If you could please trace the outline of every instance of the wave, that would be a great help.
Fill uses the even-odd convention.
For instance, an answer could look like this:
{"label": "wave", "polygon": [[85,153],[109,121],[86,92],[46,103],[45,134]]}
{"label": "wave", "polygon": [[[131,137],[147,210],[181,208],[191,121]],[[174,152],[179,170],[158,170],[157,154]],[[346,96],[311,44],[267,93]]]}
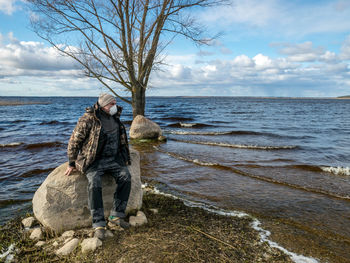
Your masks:
{"label": "wave", "polygon": [[70,124],[69,122],[65,122],[54,120],[52,121],[44,121],[39,124],[40,125],[60,125],[58,124],[65,125]]}
{"label": "wave", "polygon": [[169,131],[164,131],[171,134],[180,135],[206,135],[210,136],[221,135],[248,135],[265,136],[280,137],[284,137],[278,134],[266,133],[251,131],[239,131],[241,130],[235,131],[227,131],[217,132],[213,132],[207,131],[209,132],[193,131],[185,131],[167,130]]}
{"label": "wave", "polygon": [[295,149],[299,147],[297,146],[292,145],[278,146],[268,146],[250,145],[230,144],[226,143],[214,142],[208,142],[194,141],[180,140],[176,139],[172,139],[172,140],[185,143],[197,144],[215,146],[225,147],[236,148],[244,149],[263,150],[282,150]]}
{"label": "wave", "polygon": [[344,176],[344,175],[346,176],[350,176],[350,168],[348,167],[321,167],[321,170],[332,174]]}
{"label": "wave", "polygon": [[181,128],[197,128],[212,127],[212,125],[205,124],[199,123],[186,123],[181,122],[177,123],[169,124],[168,127]]}
{"label": "wave", "polygon": [[180,117],[174,116],[176,117],[161,117],[156,119],[160,119],[163,120],[176,121],[192,121],[195,119],[188,117]]}
{"label": "wave", "polygon": [[204,162],[197,159],[193,159],[180,155],[176,153],[170,152],[165,151],[155,146],[152,146],[158,151],[180,160],[193,163],[197,165],[208,166],[218,169],[230,171],[240,175],[252,178],[258,180],[267,182],[296,189],[308,192],[316,193],[341,199],[350,200],[350,195],[346,195],[346,196],[331,192],[321,189],[306,187],[299,185],[281,181],[268,177],[266,177],[249,173],[230,166],[226,166],[218,163]]}
{"label": "wave", "polygon": [[66,144],[64,144],[60,142],[56,141],[54,142],[46,142],[40,143],[28,144],[24,146],[24,149],[30,150],[42,148],[56,148],[61,147]]}
{"label": "wave", "polygon": [[11,123],[19,123],[28,122],[28,120],[15,120],[13,121],[9,122]]}
{"label": "wave", "polygon": [[31,170],[20,175],[19,177],[26,178],[41,174],[45,173],[49,173],[55,169],[56,168],[49,168],[47,169],[37,169]]}
{"label": "wave", "polygon": [[0,148],[11,148],[19,146],[25,143],[21,142],[14,142],[12,143],[4,144],[0,144]]}

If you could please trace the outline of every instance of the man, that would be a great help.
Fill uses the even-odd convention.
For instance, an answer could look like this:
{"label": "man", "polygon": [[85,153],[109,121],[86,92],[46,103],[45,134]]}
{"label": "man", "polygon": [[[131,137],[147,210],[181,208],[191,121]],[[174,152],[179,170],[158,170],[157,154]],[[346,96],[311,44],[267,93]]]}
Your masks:
{"label": "man", "polygon": [[106,223],[104,216],[103,202],[102,197],[101,177],[106,173],[114,177],[117,184],[116,190],[114,194],[113,206],[108,219],[110,223],[126,228],[130,225],[123,219],[126,217],[125,211],[129,197],[131,186],[131,177],[127,165],[130,165],[130,156],[126,132],[125,128],[119,118],[123,107],[116,106],[116,99],[110,94],[104,93],[99,96],[97,103],[94,106],[87,108],[85,113],[79,120],[70,138],[68,145],[68,152],[69,164],[66,170],[65,175],[69,176],[75,167],[80,172],[86,175],[88,182],[88,202],[92,218],[92,225],[95,230],[95,236],[101,239],[104,238]]}

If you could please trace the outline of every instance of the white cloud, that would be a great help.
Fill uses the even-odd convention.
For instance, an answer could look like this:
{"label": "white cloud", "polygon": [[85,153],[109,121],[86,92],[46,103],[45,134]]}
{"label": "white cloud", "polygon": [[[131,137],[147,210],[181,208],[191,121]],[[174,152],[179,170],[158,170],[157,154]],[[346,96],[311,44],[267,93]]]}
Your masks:
{"label": "white cloud", "polygon": [[8,15],[11,15],[16,9],[15,2],[17,2],[17,0],[0,0],[0,12],[2,12]]}
{"label": "white cloud", "polygon": [[[297,44],[284,44],[279,46],[283,51],[283,57],[272,58],[261,53],[252,57],[242,54],[230,59],[217,59],[193,65],[187,68],[190,78],[183,78],[182,71],[186,66],[178,64],[175,68],[177,74],[166,72],[157,72],[153,75],[152,82],[152,86],[156,87],[157,95],[166,94],[173,95],[209,95],[270,96],[337,96],[349,93],[350,87],[350,71],[349,62],[341,60],[339,54],[325,50],[319,47],[314,47],[312,42]],[[173,87],[178,93],[172,94],[173,91],[169,91],[169,87]],[[345,42],[343,47],[347,46],[347,42]],[[173,76],[170,80],[168,76]],[[161,93],[162,89],[166,93]]]}
{"label": "white cloud", "polygon": [[247,34],[251,34],[257,30],[263,30],[267,34],[272,33],[287,36],[296,36],[300,37],[308,34],[317,33],[349,32],[350,28],[350,6],[349,1],[342,0],[337,2],[329,1],[321,4],[317,1],[302,1],[272,0],[258,1],[260,0],[247,0],[243,1],[237,0],[232,0],[230,6],[222,6],[205,10],[200,16],[201,21],[216,28],[225,28],[229,30],[237,28],[248,28]]}
{"label": "white cloud", "polygon": [[[51,75],[60,74],[64,71],[71,70],[71,75],[76,75],[78,70],[77,63],[70,58],[62,56],[54,47],[46,47],[43,43],[28,41],[20,41],[15,38],[11,32],[7,38],[10,41],[6,44],[4,40],[0,42],[0,76],[12,75],[10,76],[19,75],[34,75],[38,76],[43,75]],[[69,72],[66,72],[62,74],[69,74]]]}

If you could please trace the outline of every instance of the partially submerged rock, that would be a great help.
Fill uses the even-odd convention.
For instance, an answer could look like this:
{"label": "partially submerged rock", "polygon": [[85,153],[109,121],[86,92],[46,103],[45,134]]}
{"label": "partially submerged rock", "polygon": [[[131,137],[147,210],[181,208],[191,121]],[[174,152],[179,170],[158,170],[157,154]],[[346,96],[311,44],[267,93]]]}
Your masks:
{"label": "partially submerged rock", "polygon": [[129,133],[131,139],[157,139],[161,136],[162,136],[162,132],[160,126],[154,122],[141,115],[137,115],[134,119],[131,125]]}
{"label": "partially submerged rock", "polygon": [[[70,176],[63,175],[67,167],[67,163],[64,163],[51,172],[36,192],[33,198],[33,211],[35,216],[40,223],[46,227],[56,232],[91,226],[91,221],[90,212],[88,206],[87,185],[88,183],[86,177],[77,172],[72,173]],[[142,194],[140,174],[140,157],[137,151],[131,149],[131,166],[128,167],[131,175],[131,192],[126,211],[139,210],[142,205]],[[105,215],[107,217],[113,205],[113,197],[116,187],[114,179],[110,176],[102,176],[102,187]]]}

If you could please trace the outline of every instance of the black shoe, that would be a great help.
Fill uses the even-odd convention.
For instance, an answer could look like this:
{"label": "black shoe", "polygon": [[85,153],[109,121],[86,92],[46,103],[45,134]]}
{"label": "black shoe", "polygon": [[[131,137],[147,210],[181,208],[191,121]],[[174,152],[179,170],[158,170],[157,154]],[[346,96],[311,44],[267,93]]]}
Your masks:
{"label": "black shoe", "polygon": [[101,240],[104,240],[105,238],[105,227],[97,227],[93,230],[95,231],[94,236],[95,237]]}

